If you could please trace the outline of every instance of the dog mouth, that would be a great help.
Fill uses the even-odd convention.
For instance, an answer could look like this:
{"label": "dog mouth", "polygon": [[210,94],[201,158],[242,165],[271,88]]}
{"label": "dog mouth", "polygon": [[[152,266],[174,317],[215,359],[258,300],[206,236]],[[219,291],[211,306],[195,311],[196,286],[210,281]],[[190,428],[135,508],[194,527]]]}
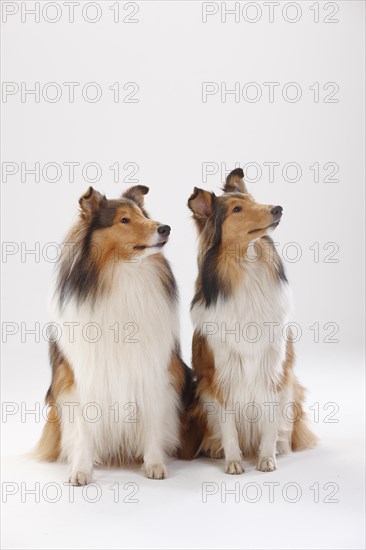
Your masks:
{"label": "dog mouth", "polygon": [[279,224],[280,223],[280,219],[277,220],[271,224],[263,228],[260,228],[249,231],[248,235],[249,234],[252,234],[257,232],[264,231],[271,228],[275,229]]}
{"label": "dog mouth", "polygon": [[158,244],[147,246],[149,245],[138,245],[134,246],[134,250],[141,250],[157,248],[163,248],[167,243],[167,241],[163,241],[159,243],[156,243]]}

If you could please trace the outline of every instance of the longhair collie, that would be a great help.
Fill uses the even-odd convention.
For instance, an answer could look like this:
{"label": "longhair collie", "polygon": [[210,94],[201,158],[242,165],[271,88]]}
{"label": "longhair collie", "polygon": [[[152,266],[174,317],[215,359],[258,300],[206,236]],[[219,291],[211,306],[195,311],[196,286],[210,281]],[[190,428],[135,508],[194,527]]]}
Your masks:
{"label": "longhair collie", "polygon": [[193,368],[197,381],[197,403],[191,413],[194,420],[196,444],[200,453],[213,457],[225,457],[225,471],[229,474],[240,474],[244,472],[242,456],[256,457],[258,470],[265,472],[276,470],[276,454],[312,446],[317,440],[307,427],[302,407],[304,391],[294,376],[294,352],[290,334],[287,339],[284,330],[289,321],[290,305],[289,285],[280,259],[269,235],[279,224],[282,216],[282,207],[257,204],[247,192],[241,168],[229,173],[221,197],[196,187],[188,202],[199,236],[198,277],[191,311],[195,330],[193,340]]}
{"label": "longhair collie", "polygon": [[117,200],[109,200],[91,187],[79,200],[80,210],[78,218],[65,239],[58,267],[57,283],[53,301],[54,319],[62,334],[50,344],[52,381],[46,397],[50,412],[36,452],[38,459],[52,461],[59,459],[68,463],[69,481],[76,485],[84,485],[92,480],[94,465],[122,465],[128,463],[143,463],[146,476],[152,479],[164,479],[167,474],[165,463],[166,457],[175,453],[179,446],[184,394],[190,383],[190,369],[184,365],[180,357],[176,283],[168,262],[161,252],[169,238],[170,227],[149,219],[144,207],[144,196],[148,191],[147,187],[139,185],[129,189]]}

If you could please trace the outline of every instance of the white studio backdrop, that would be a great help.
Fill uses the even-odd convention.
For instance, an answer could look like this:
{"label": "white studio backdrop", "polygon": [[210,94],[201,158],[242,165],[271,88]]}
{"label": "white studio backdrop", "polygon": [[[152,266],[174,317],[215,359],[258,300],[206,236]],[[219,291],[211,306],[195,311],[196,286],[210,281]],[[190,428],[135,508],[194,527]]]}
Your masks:
{"label": "white studio backdrop", "polygon": [[[2,42],[2,371],[3,402],[16,404],[2,422],[3,482],[15,483],[14,495],[3,499],[4,525],[4,548],[226,548],[362,548],[363,418],[364,289],[365,89],[365,6],[363,1],[313,2],[108,2],[5,2],[1,2]],[[227,173],[236,166],[244,167],[248,188],[258,202],[283,205],[285,216],[273,236],[282,255],[294,296],[293,320],[299,328],[297,372],[307,389],[311,415],[322,441],[318,450],[280,460],[279,470],[264,479],[251,469],[236,483],[297,482],[306,497],[291,505],[285,498],[273,504],[263,496],[256,504],[215,497],[203,503],[202,486],[204,482],[235,484],[216,463],[201,460],[189,465],[177,462],[170,465],[171,477],[161,485],[146,480],[137,472],[102,471],[98,480],[109,496],[93,505],[83,500],[70,504],[68,495],[51,505],[41,494],[40,502],[22,496],[21,483],[56,482],[62,486],[66,474],[62,466],[34,464],[21,458],[36,442],[43,421],[22,413],[42,401],[50,380],[47,343],[41,330],[50,321],[48,303],[58,246],[76,215],[79,196],[91,185],[113,199],[129,186],[139,182],[151,188],[145,204],[152,217],[172,226],[171,240],[166,250],[180,288],[182,349],[185,361],[189,364],[192,329],[189,313],[196,273],[196,235],[186,203],[195,185],[218,192]],[[139,504],[116,506],[109,488],[116,480],[137,482],[141,496]],[[314,502],[312,484],[337,483],[338,503]]]}

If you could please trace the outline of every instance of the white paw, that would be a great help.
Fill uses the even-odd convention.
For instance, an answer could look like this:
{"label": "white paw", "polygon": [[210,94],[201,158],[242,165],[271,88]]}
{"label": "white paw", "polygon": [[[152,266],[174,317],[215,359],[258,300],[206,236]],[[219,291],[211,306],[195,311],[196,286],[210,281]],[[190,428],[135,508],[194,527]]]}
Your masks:
{"label": "white paw", "polygon": [[276,470],[277,465],[276,464],[276,460],[274,456],[270,457],[261,457],[259,458],[257,466],[257,470],[264,472],[270,472]]}
{"label": "white paw", "polygon": [[163,463],[157,463],[156,464],[152,464],[144,465],[145,472],[147,477],[150,479],[154,479],[161,480],[166,478],[167,476],[167,471]]}
{"label": "white paw", "polygon": [[83,486],[88,484],[92,482],[92,473],[90,472],[77,471],[70,473],[69,479],[69,483],[70,483],[75,486]]}
{"label": "white paw", "polygon": [[244,473],[244,468],[241,462],[242,461],[227,461],[225,467],[225,473],[233,475],[239,475]]}

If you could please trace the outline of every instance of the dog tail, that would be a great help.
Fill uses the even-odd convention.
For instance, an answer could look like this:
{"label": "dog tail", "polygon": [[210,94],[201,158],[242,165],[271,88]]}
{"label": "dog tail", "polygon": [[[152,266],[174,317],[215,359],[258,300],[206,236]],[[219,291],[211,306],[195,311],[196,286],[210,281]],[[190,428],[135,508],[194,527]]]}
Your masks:
{"label": "dog tail", "polygon": [[40,440],[34,450],[29,454],[33,458],[42,461],[46,461],[50,462],[57,461],[60,455],[61,447],[61,431],[60,420],[55,406],[51,404],[48,414],[47,421],[43,429]]}
{"label": "dog tail", "polygon": [[205,431],[205,423],[200,411],[196,395],[196,388],[197,384],[191,369],[185,365],[185,385],[183,395],[183,408],[181,416],[181,424],[180,445],[177,454],[177,458],[184,460],[192,460],[197,456],[202,442],[203,435]]}
{"label": "dog tail", "polygon": [[45,402],[49,406],[47,418],[40,440],[35,448],[30,454],[31,457],[42,461],[56,461],[60,457],[61,451],[61,410],[57,403],[59,398],[72,388],[74,384],[74,378],[73,371],[70,365],[63,355],[56,342],[50,342],[49,355],[52,368],[52,381],[46,395]]}
{"label": "dog tail", "polygon": [[303,410],[303,404],[305,396],[305,389],[297,382],[294,383],[294,398],[296,413],[293,427],[291,445],[293,451],[305,450],[313,447],[318,443],[318,439],[308,426],[308,420]]}

